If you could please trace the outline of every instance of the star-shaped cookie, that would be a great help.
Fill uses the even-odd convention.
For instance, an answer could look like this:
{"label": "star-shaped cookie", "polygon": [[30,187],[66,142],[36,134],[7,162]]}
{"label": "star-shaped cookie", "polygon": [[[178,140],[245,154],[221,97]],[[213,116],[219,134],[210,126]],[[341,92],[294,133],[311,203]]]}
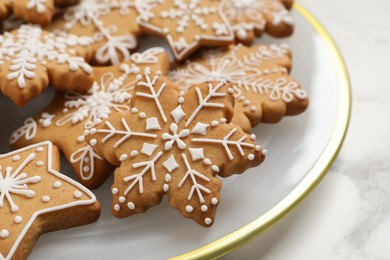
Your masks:
{"label": "star-shaped cookie", "polygon": [[220,201],[219,192],[223,183],[216,176],[227,177],[235,173],[242,173],[248,168],[258,165],[264,160],[266,151],[254,141],[256,135],[248,135],[238,126],[230,123],[233,112],[234,99],[231,84],[224,81],[211,81],[193,86],[185,93],[158,73],[154,73],[147,68],[143,71],[135,88],[131,111],[126,113],[117,113],[102,124],[86,132],[86,139],[98,154],[118,167],[114,175],[112,212],[115,216],[123,218],[136,213],[141,213],[160,203],[164,195],[168,195],[170,205],[179,210],[183,216],[192,219],[202,226],[208,227],[213,225],[217,206]]}
{"label": "star-shaped cookie", "polygon": [[222,12],[222,8],[224,0],[169,0],[163,1],[156,0],[150,1],[149,8],[144,8],[140,13],[137,20],[141,28],[147,33],[153,34],[165,38],[168,42],[176,60],[182,61],[198,48],[202,46],[223,46],[231,43],[234,39],[234,35],[230,25]]}
{"label": "star-shaped cookie", "polygon": [[294,21],[288,9],[292,7],[293,0],[284,0],[227,0],[224,6],[223,11],[227,18],[231,24],[235,34],[236,41],[249,45],[252,43],[256,36],[261,36],[264,31],[275,37],[285,37],[291,35],[293,31]]}
{"label": "star-shaped cookie", "polygon": [[50,31],[61,31],[81,36],[86,35],[93,37],[94,41],[93,48],[94,53],[93,64],[104,65],[117,64],[130,58],[130,52],[136,49],[138,45],[138,36],[140,33],[139,25],[135,22],[138,15],[136,8],[137,2],[143,2],[138,0],[82,0],[79,4],[72,6],[60,11],[58,16],[46,29]]}
{"label": "star-shaped cookie", "polygon": [[65,6],[73,4],[79,1],[77,0],[0,0],[0,19],[5,19],[11,14],[17,17],[22,19],[28,23],[36,23],[42,25],[46,25],[50,23],[53,16],[55,12],[55,5],[61,6]]}
{"label": "star-shaped cookie", "polygon": [[26,259],[40,235],[44,233],[88,224],[96,221],[100,214],[100,204],[96,200],[94,194],[84,187],[71,179],[59,173],[60,163],[58,150],[49,142],[43,142],[0,156],[0,259]]}
{"label": "star-shaped cookie", "polygon": [[92,68],[85,60],[90,58],[91,54],[90,44],[92,39],[88,37],[79,37],[72,35],[57,35],[42,30],[39,26],[31,25],[22,25],[20,28],[9,33],[7,32],[0,36],[0,89],[3,94],[11,99],[18,105],[23,105],[31,99],[37,96],[47,88],[49,84],[54,87],[62,89],[86,91],[92,86],[93,82]]}
{"label": "star-shaped cookie", "polygon": [[194,84],[206,81],[207,79],[212,78],[219,80],[223,79],[232,81],[236,102],[234,115],[232,122],[241,126],[246,132],[250,133],[252,128],[261,122],[268,123],[275,123],[279,121],[286,115],[296,115],[302,113],[308,107],[308,101],[307,94],[294,79],[290,77],[288,73],[291,67],[291,53],[289,49],[286,45],[255,45],[249,48],[240,44],[233,45],[226,49],[222,48],[218,49],[204,51],[192,60],[187,61],[186,64],[179,66],[170,72],[169,78],[183,87],[183,90]]}
{"label": "star-shaped cookie", "polygon": [[75,171],[80,182],[89,188],[93,189],[99,187],[111,173],[111,165],[105,160],[94,152],[92,148],[84,141],[84,131],[100,124],[102,120],[109,118],[115,113],[130,111],[130,102],[137,75],[147,66],[166,74],[169,67],[169,57],[162,48],[152,48],[142,53],[135,53],[131,55],[130,60],[122,64],[106,67],[94,67],[94,73],[96,80],[93,86],[87,93],[69,92],[58,91],[51,104],[34,118],[29,118],[25,121],[25,125],[15,131],[10,140],[13,147],[17,148],[45,140],[50,140],[63,152]]}

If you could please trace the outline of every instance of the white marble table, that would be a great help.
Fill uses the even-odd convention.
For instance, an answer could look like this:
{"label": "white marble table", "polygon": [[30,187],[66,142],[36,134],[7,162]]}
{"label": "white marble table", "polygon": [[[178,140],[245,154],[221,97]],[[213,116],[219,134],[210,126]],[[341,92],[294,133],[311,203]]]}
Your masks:
{"label": "white marble table", "polygon": [[390,259],[390,108],[390,73],[388,63],[390,59],[390,0],[357,1],[353,0],[299,0],[306,7],[321,21],[334,37],[342,52],[348,66],[352,82],[353,100],[352,119],[346,140],[339,156],[328,175],[316,190],[296,210],[270,231],[244,247],[224,257],[225,260],[238,259],[275,259],[279,260],[290,259],[352,259],[356,260],[367,259]]}

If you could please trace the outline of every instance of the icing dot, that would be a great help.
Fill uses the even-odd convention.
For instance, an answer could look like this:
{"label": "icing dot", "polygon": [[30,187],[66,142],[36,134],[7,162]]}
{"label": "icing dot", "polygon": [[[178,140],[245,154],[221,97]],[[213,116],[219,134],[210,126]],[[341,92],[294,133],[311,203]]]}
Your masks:
{"label": "icing dot", "polygon": [[16,224],[20,224],[23,220],[24,219],[20,216],[16,216],[14,219],[14,221]]}
{"label": "icing dot", "polygon": [[251,106],[250,109],[251,112],[254,112],[258,109],[254,106]]}
{"label": "icing dot", "polygon": [[251,140],[255,140],[256,139],[256,135],[255,134],[251,134],[250,136]]}
{"label": "icing dot", "polygon": [[38,152],[43,152],[44,150],[44,148],[43,147],[39,147],[35,150]]}
{"label": "icing dot", "polygon": [[125,198],[124,196],[120,196],[119,198],[119,202],[122,203],[124,203],[126,199]]}
{"label": "icing dot", "polygon": [[212,222],[213,221],[209,218],[205,218],[205,224],[210,225]]}
{"label": "icing dot", "polygon": [[227,119],[225,118],[221,118],[220,121],[222,123],[226,123],[227,121]]}
{"label": "icing dot", "polygon": [[253,159],[254,161],[255,155],[253,154],[249,154],[248,157],[248,159],[252,161]]}
{"label": "icing dot", "polygon": [[186,211],[189,212],[193,212],[193,207],[189,205],[188,204],[185,208]]}
{"label": "icing dot", "polygon": [[135,114],[136,112],[137,114],[138,110],[137,108],[133,108],[132,107],[131,112]]}
{"label": "icing dot", "polygon": [[59,181],[55,181],[53,185],[54,188],[60,188],[62,185],[63,184]]}
{"label": "icing dot", "polygon": [[12,160],[15,161],[16,161],[20,160],[20,156],[18,155],[14,155],[16,156],[13,156]]}
{"label": "icing dot", "polygon": [[244,106],[245,104],[246,106],[250,104],[250,101],[249,100],[245,100],[244,102]]}
{"label": "icing dot", "polygon": [[95,134],[97,132],[96,128],[92,128],[91,130],[90,128],[90,133],[93,134]]}
{"label": "icing dot", "polygon": [[171,180],[171,175],[170,174],[166,174],[165,176],[165,180],[166,182],[170,182]]}
{"label": "icing dot", "polygon": [[89,134],[89,130],[84,130],[84,136],[88,136]]}
{"label": "icing dot", "polygon": [[185,93],[182,89],[179,94],[180,96],[184,96],[185,94]]}
{"label": "icing dot", "polygon": [[69,110],[66,108],[64,108],[63,111],[63,113],[67,113]]}
{"label": "icing dot", "polygon": [[120,211],[120,205],[116,204],[114,206],[114,210],[116,211]]}
{"label": "icing dot", "polygon": [[77,190],[78,191],[75,191],[73,195],[75,197],[73,198],[80,199],[82,195],[82,193],[81,192]]}
{"label": "icing dot", "polygon": [[85,140],[85,136],[79,136],[77,139],[78,142],[84,142]]}
{"label": "icing dot", "polygon": [[36,165],[40,167],[44,165],[44,162],[42,161],[38,161],[37,160]]}
{"label": "icing dot", "polygon": [[132,156],[130,157],[134,157],[138,155],[138,152],[135,150],[133,150],[130,155]]}
{"label": "icing dot", "polygon": [[233,94],[234,92],[233,88],[229,88],[228,91],[229,94]]}
{"label": "icing dot", "polygon": [[219,167],[216,165],[212,165],[212,170],[216,172],[219,172]]}
{"label": "icing dot", "polygon": [[6,229],[2,229],[0,232],[0,237],[4,239],[8,237],[9,235],[9,231]]}
{"label": "icing dot", "polygon": [[211,202],[213,205],[217,205],[219,201],[218,200],[217,198],[212,198]]}
{"label": "icing dot", "polygon": [[256,151],[260,151],[261,150],[261,146],[259,145],[258,144],[255,148]]}
{"label": "icing dot", "polygon": [[127,205],[129,209],[130,209],[134,210],[135,208],[135,204],[133,202],[129,202]]}
{"label": "icing dot", "polygon": [[206,165],[211,165],[212,163],[210,159],[206,158],[205,157],[204,162]]}
{"label": "icing dot", "polygon": [[45,195],[45,196],[42,197],[42,201],[46,203],[50,201],[52,199],[50,197]]}
{"label": "icing dot", "polygon": [[112,190],[112,194],[114,194],[114,195],[118,193],[118,189],[117,188],[113,188]]}
{"label": "icing dot", "polygon": [[125,154],[123,154],[121,155],[119,160],[122,161],[124,161],[129,157]]}
{"label": "icing dot", "polygon": [[178,101],[180,104],[184,103],[184,98],[183,97],[179,97]]}
{"label": "icing dot", "polygon": [[90,158],[87,157],[83,160],[87,163],[90,161]]}
{"label": "icing dot", "polygon": [[208,208],[206,205],[202,205],[201,207],[201,211],[204,212],[205,212],[209,209]]}
{"label": "icing dot", "polygon": [[268,150],[267,149],[263,149],[262,152],[262,153],[265,157],[268,153]]}
{"label": "icing dot", "polygon": [[91,147],[92,146],[96,146],[97,142],[97,140],[96,139],[92,139],[90,142]]}
{"label": "icing dot", "polygon": [[85,172],[89,172],[90,171],[90,167],[89,166],[85,166],[84,168],[83,166],[83,171]]}
{"label": "icing dot", "polygon": [[169,185],[168,184],[164,184],[163,187],[164,192],[167,192],[169,189]]}
{"label": "icing dot", "polygon": [[214,128],[215,127],[219,124],[219,122],[214,120],[214,121],[211,122],[211,124]]}
{"label": "icing dot", "polygon": [[143,119],[144,118],[146,118],[146,114],[143,112],[142,111],[139,115],[139,117]]}

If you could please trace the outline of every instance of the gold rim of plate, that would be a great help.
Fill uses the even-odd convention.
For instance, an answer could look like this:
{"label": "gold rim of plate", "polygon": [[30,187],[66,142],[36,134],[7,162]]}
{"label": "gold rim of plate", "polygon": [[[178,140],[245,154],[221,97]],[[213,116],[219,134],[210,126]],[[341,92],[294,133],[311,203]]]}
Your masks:
{"label": "gold rim of plate", "polygon": [[171,259],[216,259],[231,252],[248,243],[275,225],[296,207],[314,190],[324,177],[334,162],[340,150],[346,135],[350,119],[352,101],[351,94],[351,88],[349,76],[345,63],[339,50],[336,44],[331,36],[324,27],[308,10],[298,3],[294,2],[294,9],[307,20],[310,24],[323,39],[331,50],[336,61],[337,65],[337,69],[341,82],[339,107],[340,106],[332,136],[320,157],[316,162],[312,168],[294,190],[281,201],[267,212],[257,219],[232,233],[198,249],[189,252]]}

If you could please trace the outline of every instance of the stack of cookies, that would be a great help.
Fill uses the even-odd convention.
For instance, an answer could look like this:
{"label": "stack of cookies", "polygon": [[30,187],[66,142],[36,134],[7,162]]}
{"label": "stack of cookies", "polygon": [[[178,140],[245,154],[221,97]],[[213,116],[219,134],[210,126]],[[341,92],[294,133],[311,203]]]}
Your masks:
{"label": "stack of cookies", "polygon": [[[158,205],[164,196],[168,196],[170,206],[202,226],[209,227],[214,223],[217,208],[220,203],[230,203],[220,198],[221,178],[243,173],[249,168],[258,166],[266,158],[267,150],[256,142],[252,129],[262,123],[277,123],[285,116],[303,113],[309,104],[307,94],[289,74],[292,66],[291,51],[285,44],[260,45],[252,43],[265,32],[275,37],[290,36],[293,31],[293,20],[289,10],[293,0],[25,0],[1,0],[0,5],[0,17],[3,21],[3,31],[0,37],[0,91],[18,106],[23,106],[46,90],[48,86],[57,88],[53,100],[47,100],[47,107],[34,117],[24,119],[24,123],[9,136],[10,144],[15,151],[0,156],[0,259],[25,259],[42,233],[91,223],[99,219],[100,205],[91,189],[98,189],[113,173],[112,198],[112,214],[119,218],[125,218]],[[72,167],[79,183],[59,173],[61,152]],[[137,53],[147,35],[153,35],[164,39],[154,41],[154,47]],[[161,47],[166,40],[170,49]]]}

